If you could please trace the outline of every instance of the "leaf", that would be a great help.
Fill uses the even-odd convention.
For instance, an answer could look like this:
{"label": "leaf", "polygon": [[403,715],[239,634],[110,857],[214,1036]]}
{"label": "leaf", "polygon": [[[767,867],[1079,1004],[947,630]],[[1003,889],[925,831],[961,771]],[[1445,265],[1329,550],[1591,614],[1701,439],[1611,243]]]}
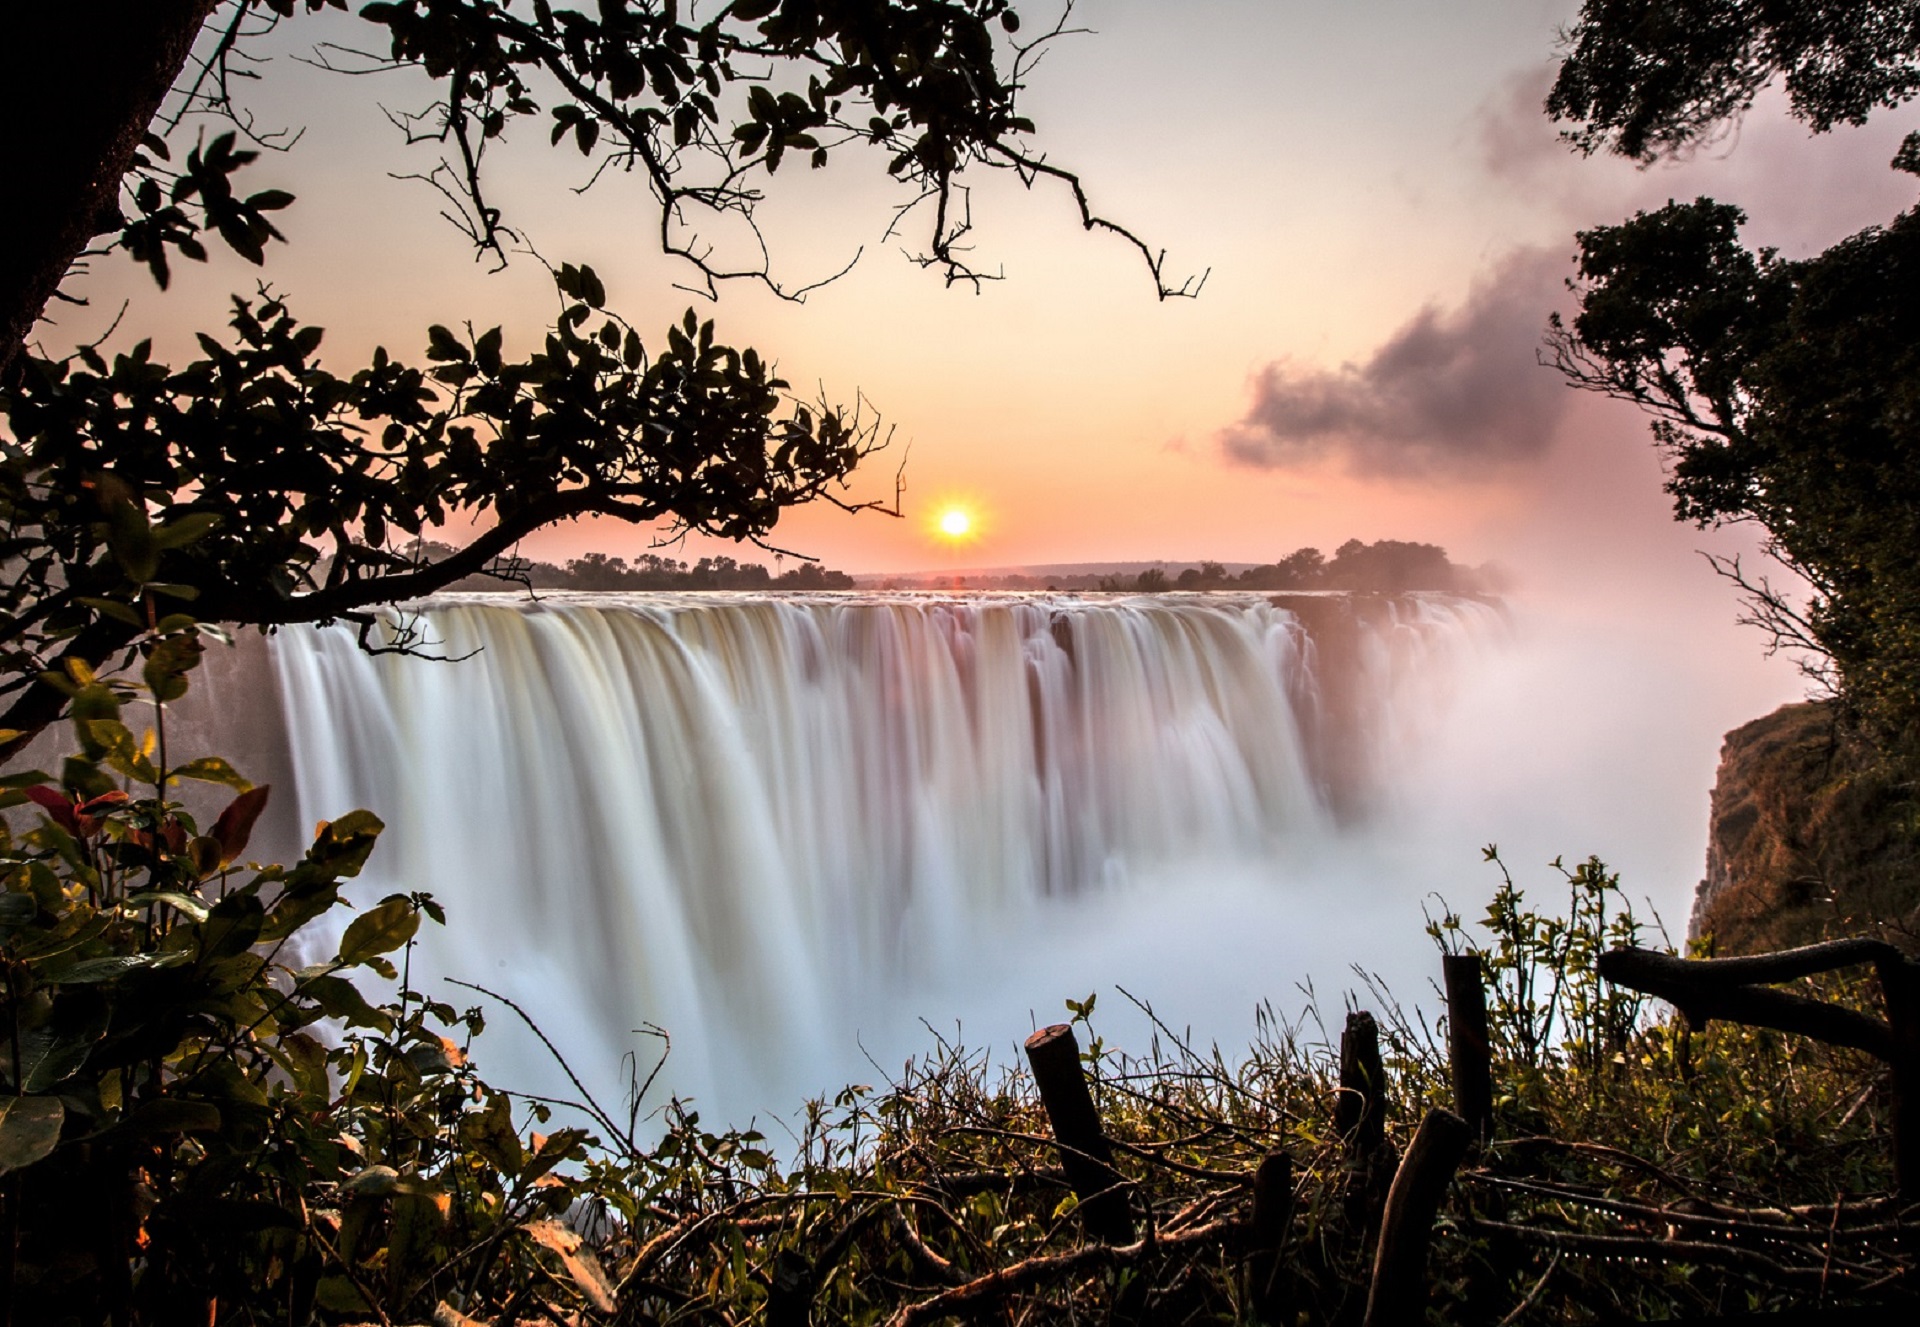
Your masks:
{"label": "leaf", "polygon": [[358,1197],[378,1198],[392,1195],[400,1188],[402,1181],[399,1172],[392,1167],[376,1163],[365,1168],[339,1186],[342,1193]]}
{"label": "leaf", "polygon": [[170,770],[170,777],[176,779],[188,779],[223,784],[243,793],[249,790],[253,785],[236,771],[226,760],[216,756],[195,758]]}
{"label": "leaf", "polygon": [[534,1154],[520,1173],[521,1184],[529,1184],[569,1158],[576,1147],[586,1139],[587,1133],[584,1129],[568,1128],[558,1130],[553,1134],[544,1138],[537,1134],[533,1136]]}
{"label": "leaf", "polygon": [[191,512],[154,530],[155,543],[163,550],[182,547],[204,536],[221,523],[221,518],[218,514],[209,512]]}
{"label": "leaf", "polygon": [[490,375],[498,375],[502,366],[502,357],[501,353],[502,335],[501,329],[497,326],[490,329],[479,338],[475,347],[475,361],[483,371]]}
{"label": "leaf", "polygon": [[596,309],[604,307],[606,300],[606,293],[602,282],[590,266],[582,266],[579,271],[581,297],[587,304]]}
{"label": "leaf", "polygon": [[338,900],[337,890],[329,887],[317,890],[283,894],[270,913],[261,938],[267,941],[277,941],[300,930],[308,922],[328,911]]}
{"label": "leaf", "polygon": [[612,1284],[594,1252],[585,1246],[581,1236],[557,1221],[550,1219],[539,1219],[525,1223],[522,1227],[538,1244],[557,1254],[577,1285],[598,1313],[611,1314],[618,1309]]}
{"label": "leaf", "polygon": [[438,362],[463,363],[469,361],[469,352],[446,326],[435,324],[429,328],[428,359]]}
{"label": "leaf", "polygon": [[315,1000],[327,1016],[340,1019],[348,1026],[368,1027],[384,1033],[392,1027],[392,1019],[372,1006],[353,983],[337,975],[320,975],[302,982],[300,990]]}
{"label": "leaf", "polygon": [[490,1093],[485,1109],[464,1115],[459,1122],[459,1138],[463,1145],[506,1174],[517,1175],[525,1161],[524,1150],[512,1124],[510,1099],[502,1093]]}
{"label": "leaf", "polygon": [[199,588],[193,585],[182,583],[149,582],[144,588],[150,593],[190,601],[197,599],[200,593]]}
{"label": "leaf", "polygon": [[205,922],[209,915],[209,908],[203,900],[176,891],[155,891],[135,894],[127,897],[126,906],[130,908],[142,908],[164,903],[178,910],[198,922]]}
{"label": "leaf", "polygon": [[84,985],[111,982],[128,973],[140,969],[173,966],[185,961],[185,956],[180,954],[150,954],[104,957],[83,961],[47,979],[54,983],[64,985]]}
{"label": "leaf", "polygon": [[362,915],[347,927],[339,948],[338,961],[344,965],[355,965],[398,948],[412,938],[419,926],[419,914],[407,898],[393,896]]}
{"label": "leaf", "polygon": [[50,1022],[22,1033],[19,1044],[20,1090],[30,1093],[44,1091],[64,1081],[82,1066],[106,1032],[111,1012],[106,1000],[93,990],[64,994],[56,1001]]}
{"label": "leaf", "polygon": [[332,1274],[320,1278],[315,1287],[315,1299],[322,1307],[334,1313],[363,1315],[370,1310],[370,1305],[350,1279],[344,1275]]}
{"label": "leaf", "polygon": [[370,853],[379,834],[384,828],[384,823],[367,810],[357,810],[331,822],[323,822],[316,830],[315,840],[308,852],[308,862],[343,876],[356,875]]}
{"label": "leaf", "polygon": [[154,700],[163,704],[180,699],[188,690],[187,674],[199,665],[204,649],[203,643],[196,635],[175,635],[166,637],[154,643],[142,669],[142,677]]}
{"label": "leaf", "polygon": [[26,796],[44,810],[51,819],[70,834],[79,836],[79,828],[72,801],[58,790],[49,786],[34,786],[24,790]]}
{"label": "leaf", "polygon": [[113,619],[138,628],[144,628],[145,622],[131,607],[118,601],[92,596],[77,596],[75,601]]}
{"label": "leaf", "polygon": [[10,932],[31,924],[39,913],[39,904],[36,898],[28,893],[8,892],[0,895],[0,932]]}
{"label": "leaf", "polygon": [[217,1133],[222,1128],[222,1116],[217,1106],[210,1102],[162,1098],[146,1102],[130,1113],[121,1126],[132,1133]]}
{"label": "leaf", "polygon": [[221,862],[223,866],[237,859],[248,843],[253,828],[266,803],[271,790],[271,785],[260,785],[243,792],[221,812],[209,835],[221,845]]}
{"label": "leaf", "polygon": [[65,1116],[63,1104],[55,1097],[0,1097],[0,1175],[31,1165],[47,1156],[58,1143]]}
{"label": "leaf", "polygon": [[220,901],[210,912],[201,935],[200,962],[204,963],[238,954],[246,950],[258,939],[264,920],[264,908],[257,896],[251,893],[235,893]]}

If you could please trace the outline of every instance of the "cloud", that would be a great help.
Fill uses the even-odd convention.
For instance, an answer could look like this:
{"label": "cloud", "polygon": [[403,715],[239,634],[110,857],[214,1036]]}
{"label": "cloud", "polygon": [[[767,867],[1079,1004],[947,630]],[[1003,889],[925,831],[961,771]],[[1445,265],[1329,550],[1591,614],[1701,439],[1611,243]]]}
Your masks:
{"label": "cloud", "polygon": [[1362,365],[1348,364],[1335,371],[1297,367],[1286,360],[1269,365],[1255,378],[1253,403],[1243,419],[1220,435],[1224,452],[1236,464],[1288,470],[1333,461],[1362,476],[1470,479],[1535,460],[1548,449],[1572,396],[1557,374],[1539,365],[1537,355],[1548,313],[1564,299],[1563,279],[1570,271],[1568,255],[1543,249],[1522,249],[1509,254],[1475,284],[1463,306],[1450,312],[1428,305],[1404,325]]}
{"label": "cloud", "polygon": [[1560,137],[1560,126],[1548,118],[1543,107],[1556,75],[1557,64],[1551,62],[1521,70],[1509,76],[1478,108],[1473,124],[1482,165],[1489,177],[1518,188],[1535,188],[1548,176],[1563,182],[1584,159]]}

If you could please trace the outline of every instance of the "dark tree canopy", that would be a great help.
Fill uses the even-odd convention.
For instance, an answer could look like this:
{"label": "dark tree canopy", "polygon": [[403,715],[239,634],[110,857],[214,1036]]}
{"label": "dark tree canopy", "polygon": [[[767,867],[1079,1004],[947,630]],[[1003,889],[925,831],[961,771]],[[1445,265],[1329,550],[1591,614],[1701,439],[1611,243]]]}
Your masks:
{"label": "dark tree canopy", "polygon": [[[1585,152],[1606,148],[1643,161],[1696,145],[1741,115],[1765,86],[1779,79],[1795,115],[1822,133],[1839,123],[1861,124],[1876,110],[1900,106],[1920,93],[1920,4],[1912,0],[1588,0],[1563,40],[1564,60],[1546,106],[1551,117],[1575,124],[1567,136]],[[1909,137],[1903,160],[1920,146],[1918,134]]]}
{"label": "dark tree canopy", "polygon": [[1740,209],[1701,198],[1580,235],[1581,310],[1569,326],[1556,322],[1552,338],[1561,368],[1578,385],[1633,402],[1655,415],[1654,431],[1672,465],[1669,485],[1679,517],[1704,525],[1753,520],[1765,528],[1771,551],[1812,586],[1814,600],[1803,610],[1771,586],[1728,563],[1752,594],[1756,617],[1781,642],[1831,660],[1841,695],[1876,735],[1903,749],[1920,737],[1920,584],[1913,553],[1920,545],[1920,211],[1854,236],[1816,257],[1791,263],[1739,243]]}
{"label": "dark tree canopy", "polygon": [[[1846,712],[1891,755],[1920,769],[1920,577],[1912,558],[1920,533],[1920,212],[1863,231],[1812,259],[1792,263],[1740,243],[1741,209],[1702,198],[1580,234],[1579,313],[1569,326],[1555,319],[1550,339],[1558,365],[1574,385],[1632,401],[1654,416],[1654,436],[1669,458],[1676,516],[1703,525],[1753,520],[1766,530],[1767,550],[1805,581],[1812,594],[1780,588],[1732,559],[1715,563],[1745,591],[1751,618],[1838,692]],[[1687,150],[1739,119],[1762,88],[1779,81],[1794,115],[1818,132],[1908,104],[1920,93],[1920,0],[1589,0],[1563,42],[1564,61],[1545,107],[1584,152],[1604,148],[1644,161]],[[1891,165],[1920,175],[1920,130],[1908,135]]]}
{"label": "dark tree canopy", "polygon": [[[157,362],[149,342],[52,358],[25,343],[28,330],[75,261],[122,250],[167,286],[176,259],[203,261],[213,240],[263,266],[283,239],[274,222],[295,196],[239,183],[271,140],[234,98],[248,42],[345,0],[76,0],[32,5],[0,53],[0,78],[29,87],[44,67],[64,71],[53,115],[0,141],[0,177],[46,181],[7,200],[17,239],[0,247],[0,554],[10,573],[0,603],[0,752],[11,750],[61,711],[63,695],[43,677],[71,663],[93,670],[118,659],[170,617],[263,626],[344,618],[371,625],[371,609],[480,573],[515,576],[514,544],[552,522],[594,514],[764,544],[783,510],[818,499],[858,508],[840,495],[854,467],[885,440],[870,411],[797,401],[760,354],[726,347],[693,312],[654,340],[612,311],[590,266],[560,266],[558,320],[541,336],[426,328],[424,365],[381,351],[347,374],[321,364],[321,329],[302,325],[269,286],[236,301],[229,331],[198,336],[202,357],[177,367]],[[740,0],[698,8],[672,0],[608,0],[580,9],[534,0],[391,0],[325,27],[317,61],[366,75],[405,69],[432,82],[431,104],[388,114],[438,162],[420,173],[468,239],[503,262],[519,239],[488,193],[488,147],[515,131],[645,180],[657,209],[656,244],[685,261],[706,294],[728,279],[754,279],[787,296],[765,259],[722,260],[705,229],[727,217],[750,233],[770,178],[861,150],[905,190],[895,226],[923,226],[918,260],[954,282],[986,279],[967,265],[967,170],[992,167],[1065,188],[1086,227],[1119,234],[1146,257],[1162,297],[1159,255],[1091,210],[1077,177],[1035,154],[1017,96],[1035,56],[1066,24],[1027,34],[1007,0]],[[427,555],[424,533],[451,521],[481,532],[452,556]],[[343,22],[364,28],[364,50],[334,41]]]}

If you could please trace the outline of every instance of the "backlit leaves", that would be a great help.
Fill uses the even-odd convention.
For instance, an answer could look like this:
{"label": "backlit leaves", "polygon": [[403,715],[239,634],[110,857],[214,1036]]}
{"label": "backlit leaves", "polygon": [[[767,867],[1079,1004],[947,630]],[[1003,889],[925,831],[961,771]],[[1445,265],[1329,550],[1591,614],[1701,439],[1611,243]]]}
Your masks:
{"label": "backlit leaves", "polygon": [[357,918],[348,926],[339,946],[337,961],[344,966],[359,965],[372,958],[395,950],[412,938],[419,926],[420,914],[410,900],[401,895],[389,898]]}

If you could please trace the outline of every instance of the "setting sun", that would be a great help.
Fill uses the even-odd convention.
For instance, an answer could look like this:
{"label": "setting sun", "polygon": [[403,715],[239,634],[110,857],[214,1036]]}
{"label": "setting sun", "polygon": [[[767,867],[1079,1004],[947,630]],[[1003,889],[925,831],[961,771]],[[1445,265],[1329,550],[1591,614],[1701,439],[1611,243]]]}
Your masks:
{"label": "setting sun", "polygon": [[966,535],[971,531],[973,523],[970,514],[963,509],[956,507],[945,510],[939,518],[938,527],[942,534],[951,538],[958,538]]}

